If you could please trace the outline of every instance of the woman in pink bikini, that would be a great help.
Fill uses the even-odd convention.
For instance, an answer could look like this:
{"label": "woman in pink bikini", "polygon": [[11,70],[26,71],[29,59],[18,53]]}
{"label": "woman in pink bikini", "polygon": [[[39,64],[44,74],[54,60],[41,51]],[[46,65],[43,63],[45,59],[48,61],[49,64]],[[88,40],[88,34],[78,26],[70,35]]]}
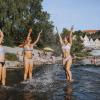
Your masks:
{"label": "woman in pink bikini", "polygon": [[70,70],[72,63],[72,58],[70,53],[72,42],[72,37],[73,27],[72,25],[71,30],[69,36],[64,37],[64,39],[62,39],[62,38],[59,33],[59,39],[61,44],[62,50],[62,56],[63,64],[65,67],[66,77],[67,81],[72,82],[73,81],[72,76],[71,70]]}

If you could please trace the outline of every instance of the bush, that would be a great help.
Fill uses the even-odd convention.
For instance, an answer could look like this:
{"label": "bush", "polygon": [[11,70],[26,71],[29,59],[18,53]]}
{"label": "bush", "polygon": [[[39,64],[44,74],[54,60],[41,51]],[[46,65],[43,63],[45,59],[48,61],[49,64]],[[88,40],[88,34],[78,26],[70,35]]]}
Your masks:
{"label": "bush", "polygon": [[78,57],[85,57],[90,55],[90,53],[85,51],[78,53],[76,53],[77,58]]}
{"label": "bush", "polygon": [[17,59],[17,58],[16,54],[10,53],[6,53],[5,56],[6,60],[12,61],[16,61]]}

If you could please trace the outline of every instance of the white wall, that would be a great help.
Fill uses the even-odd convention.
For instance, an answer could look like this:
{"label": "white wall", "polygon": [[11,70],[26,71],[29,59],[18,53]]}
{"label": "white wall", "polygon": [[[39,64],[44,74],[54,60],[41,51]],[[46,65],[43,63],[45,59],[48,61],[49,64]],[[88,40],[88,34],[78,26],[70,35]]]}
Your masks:
{"label": "white wall", "polygon": [[87,47],[96,48],[100,48],[100,40],[98,39],[97,39],[94,41],[91,37],[90,41],[89,39],[86,34],[84,38],[81,37],[83,41],[84,46]]}

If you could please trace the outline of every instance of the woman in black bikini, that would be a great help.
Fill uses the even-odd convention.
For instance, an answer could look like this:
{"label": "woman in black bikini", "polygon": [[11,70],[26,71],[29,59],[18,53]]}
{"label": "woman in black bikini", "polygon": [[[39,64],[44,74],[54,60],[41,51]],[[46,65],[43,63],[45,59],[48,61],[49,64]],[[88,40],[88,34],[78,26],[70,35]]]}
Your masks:
{"label": "woman in black bikini", "polygon": [[6,74],[5,61],[5,54],[4,49],[2,45],[4,36],[3,32],[0,30],[0,80],[2,83],[2,85],[5,85]]}

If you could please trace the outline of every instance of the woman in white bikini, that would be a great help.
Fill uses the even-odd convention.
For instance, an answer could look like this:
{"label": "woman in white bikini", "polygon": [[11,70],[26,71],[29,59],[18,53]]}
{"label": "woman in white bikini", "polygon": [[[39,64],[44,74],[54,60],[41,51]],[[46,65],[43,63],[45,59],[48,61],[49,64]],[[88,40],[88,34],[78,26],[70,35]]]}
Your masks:
{"label": "woman in white bikini", "polygon": [[70,53],[72,42],[72,35],[73,27],[72,25],[71,30],[68,38],[68,36],[64,37],[64,39],[62,39],[62,38],[59,33],[59,39],[61,44],[62,50],[62,54],[63,64],[65,68],[66,76],[67,81],[72,82],[73,81],[72,76],[71,70],[70,70],[72,63],[72,58]]}
{"label": "woman in white bikini", "polygon": [[24,72],[24,80],[26,80],[29,74],[29,79],[32,79],[32,71],[33,63],[32,56],[33,48],[39,40],[40,36],[40,35],[42,32],[43,31],[40,32],[35,42],[32,43],[32,40],[30,34],[31,36],[32,30],[30,27],[28,35],[24,44],[23,48],[24,48],[23,52],[24,60],[24,69],[25,67]]}
{"label": "woman in white bikini", "polygon": [[4,36],[3,32],[0,30],[0,80],[2,83],[2,85],[5,85],[6,75],[5,61],[5,53],[4,49],[2,45]]}

